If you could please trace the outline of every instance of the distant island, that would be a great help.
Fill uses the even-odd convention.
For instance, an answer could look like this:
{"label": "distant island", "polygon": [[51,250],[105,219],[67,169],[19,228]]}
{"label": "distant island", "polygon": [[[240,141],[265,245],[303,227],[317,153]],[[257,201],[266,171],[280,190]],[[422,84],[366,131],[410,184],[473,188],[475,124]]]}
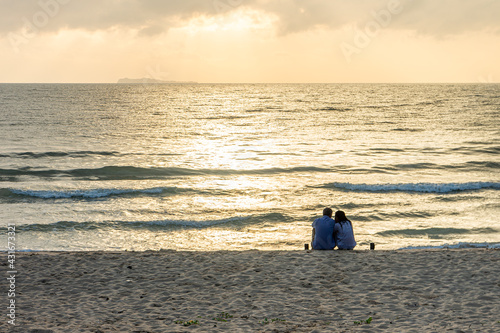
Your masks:
{"label": "distant island", "polygon": [[117,81],[117,83],[134,84],[138,83],[143,84],[194,84],[198,82],[192,81],[169,81],[161,80],[150,78],[132,79],[126,78],[122,78]]}

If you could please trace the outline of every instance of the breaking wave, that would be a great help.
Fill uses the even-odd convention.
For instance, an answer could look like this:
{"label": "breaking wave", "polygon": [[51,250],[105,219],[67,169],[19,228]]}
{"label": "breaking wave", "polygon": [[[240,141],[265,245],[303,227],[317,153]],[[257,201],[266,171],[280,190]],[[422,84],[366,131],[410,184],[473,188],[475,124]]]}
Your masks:
{"label": "breaking wave", "polygon": [[388,184],[356,184],[335,182],[322,186],[325,188],[332,188],[362,192],[405,192],[436,193],[449,193],[465,191],[476,191],[486,189],[500,190],[500,183],[496,182],[478,182],[456,183],[410,183]]}

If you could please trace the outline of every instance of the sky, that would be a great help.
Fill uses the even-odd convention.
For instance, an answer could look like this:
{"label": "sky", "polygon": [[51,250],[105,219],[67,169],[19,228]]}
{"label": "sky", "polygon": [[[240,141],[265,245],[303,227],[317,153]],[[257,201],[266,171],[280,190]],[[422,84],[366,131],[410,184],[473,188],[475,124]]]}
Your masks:
{"label": "sky", "polygon": [[397,83],[500,82],[500,0],[142,0],[0,0],[0,82],[95,83],[112,83],[121,78],[149,78],[171,81],[194,81],[204,83],[363,83],[382,82]]}

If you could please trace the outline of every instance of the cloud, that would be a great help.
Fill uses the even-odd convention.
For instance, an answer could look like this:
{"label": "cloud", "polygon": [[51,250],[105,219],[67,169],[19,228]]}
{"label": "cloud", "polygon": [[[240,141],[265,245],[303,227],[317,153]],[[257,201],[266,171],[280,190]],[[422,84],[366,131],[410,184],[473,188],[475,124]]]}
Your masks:
{"label": "cloud", "polygon": [[500,13],[500,1],[492,0],[443,0],[439,1],[425,0],[407,0],[403,3],[405,8],[394,24],[396,29],[405,29],[414,30],[422,34],[429,35],[442,36],[466,33],[472,31],[490,30],[497,33],[500,32],[500,20],[497,18]]}
{"label": "cloud", "polygon": [[63,0],[0,0],[0,33],[5,33],[19,31],[26,28],[26,20],[36,26],[40,18],[44,15],[50,19],[43,27],[43,32],[51,32],[63,29],[80,29],[89,31],[104,30],[119,27],[142,30],[144,34],[158,33],[162,29],[166,30],[172,25],[168,23],[177,20],[185,20],[197,15],[218,15],[217,9],[211,1],[199,0],[167,1],[155,0]]}
{"label": "cloud", "polygon": [[[43,32],[54,32],[63,29],[80,29],[89,31],[104,30],[116,28],[137,29],[140,36],[153,36],[166,31],[173,26],[181,25],[194,17],[222,15],[243,6],[277,17],[277,33],[284,35],[321,28],[338,29],[347,25],[362,25],[372,18],[373,13],[385,9],[389,5],[399,3],[402,8],[401,13],[394,17],[388,29],[405,29],[428,35],[443,36],[487,29],[500,33],[500,21],[498,17],[500,10],[500,1],[496,0],[355,0],[181,0],[4,0],[0,0],[0,34],[19,31],[26,28],[27,21],[35,24],[43,22]],[[43,21],[44,15],[49,20]]]}
{"label": "cloud", "polygon": [[280,18],[280,34],[286,34],[324,27],[336,29],[346,25],[354,25],[363,26],[368,20],[372,20],[374,14],[391,6],[397,6],[401,13],[392,18],[389,28],[396,30],[400,29],[411,30],[427,35],[440,36],[489,29],[498,33],[500,29],[500,21],[497,17],[500,13],[500,1],[494,0],[374,0],[367,1],[359,0],[284,0],[274,1],[256,0],[253,5],[276,15]]}

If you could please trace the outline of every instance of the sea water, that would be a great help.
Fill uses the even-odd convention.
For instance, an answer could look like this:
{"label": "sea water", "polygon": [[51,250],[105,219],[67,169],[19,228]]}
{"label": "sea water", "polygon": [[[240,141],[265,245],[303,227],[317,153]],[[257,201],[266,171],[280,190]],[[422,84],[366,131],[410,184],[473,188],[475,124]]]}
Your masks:
{"label": "sea water", "polygon": [[16,225],[16,250],[153,250],[166,249],[189,250],[298,250],[311,240],[311,222],[321,215],[324,207],[343,210],[353,223],[359,249],[368,249],[370,243],[376,243],[377,249],[391,249],[436,246],[497,246],[500,242],[500,85],[495,84],[73,84],[0,84],[0,226],[2,249],[7,246],[7,225]]}

